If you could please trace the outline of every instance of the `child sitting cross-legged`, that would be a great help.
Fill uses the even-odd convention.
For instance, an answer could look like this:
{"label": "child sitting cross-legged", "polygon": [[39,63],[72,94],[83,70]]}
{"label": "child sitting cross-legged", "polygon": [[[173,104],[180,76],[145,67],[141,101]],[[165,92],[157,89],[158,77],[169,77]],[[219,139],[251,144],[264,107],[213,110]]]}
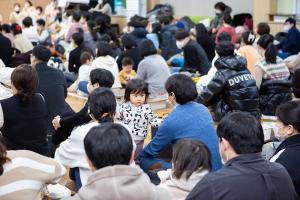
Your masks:
{"label": "child sitting cross-legged", "polygon": [[134,71],[133,69],[134,61],[130,58],[128,57],[126,57],[122,59],[122,66],[123,70],[120,71],[119,76],[122,86],[125,87],[127,83],[130,79],[133,79],[136,75],[135,69]]}
{"label": "child sitting cross-legged", "polygon": [[125,91],[125,103],[121,104],[119,112],[120,116],[120,121],[124,124],[130,126],[132,132],[132,136],[137,146],[135,154],[135,162],[139,164],[139,159],[141,151],[143,147],[144,141],[147,135],[147,129],[149,124],[154,127],[158,127],[160,125],[161,121],[153,112],[149,104],[145,103],[149,94],[147,86],[143,80],[139,79],[133,79],[128,81]]}

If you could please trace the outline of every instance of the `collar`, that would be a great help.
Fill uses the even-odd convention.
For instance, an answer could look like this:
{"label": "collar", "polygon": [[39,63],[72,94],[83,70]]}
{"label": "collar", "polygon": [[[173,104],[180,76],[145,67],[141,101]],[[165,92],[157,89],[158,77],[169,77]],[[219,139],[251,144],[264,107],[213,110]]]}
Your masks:
{"label": "collar", "polygon": [[264,161],[263,157],[261,156],[261,152],[257,153],[252,153],[246,154],[242,154],[234,158],[233,158],[227,162],[226,162],[225,166],[230,166],[235,163],[248,163],[259,162]]}
{"label": "collar", "polygon": [[292,136],[284,140],[279,146],[276,150],[275,154],[281,150],[291,146],[295,146],[298,145],[300,146],[300,134],[299,134]]}

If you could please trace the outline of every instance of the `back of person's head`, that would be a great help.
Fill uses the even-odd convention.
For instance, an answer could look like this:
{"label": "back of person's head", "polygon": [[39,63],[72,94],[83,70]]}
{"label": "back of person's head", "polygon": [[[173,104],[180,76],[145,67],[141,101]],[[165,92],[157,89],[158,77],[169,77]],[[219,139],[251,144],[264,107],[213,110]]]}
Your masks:
{"label": "back of person's head", "polygon": [[175,36],[176,40],[182,40],[190,36],[190,35],[189,31],[182,29],[180,29],[176,31]]}
{"label": "back of person's head", "polygon": [[84,37],[82,33],[78,32],[74,32],[76,33],[72,34],[72,39],[77,46],[81,46],[82,45],[84,41]]}
{"label": "back of person's head", "polygon": [[186,75],[182,74],[177,74],[170,77],[169,77],[165,85],[166,91],[167,91],[169,95],[175,95],[176,101],[177,103],[182,105],[195,100],[196,99],[198,94],[197,91],[196,86],[192,79]]}
{"label": "back of person's head", "polygon": [[132,58],[128,57],[124,57],[122,60],[122,66],[129,66],[129,65],[133,66],[134,64],[134,62]]}
{"label": "back of person's head", "polygon": [[205,35],[209,33],[208,32],[207,29],[203,23],[198,23],[198,25],[197,23],[195,27],[196,33],[197,38],[198,38],[205,34]]}
{"label": "back of person's head", "polygon": [[201,141],[187,140],[179,140],[178,143],[177,141],[173,150],[173,156],[172,160],[173,166],[172,170],[173,172],[173,176],[177,179],[185,178],[187,181],[193,173],[196,172],[196,173],[203,170],[211,171],[212,166],[210,149],[209,151],[208,147]]}
{"label": "back of person's head", "polygon": [[37,73],[35,69],[29,65],[25,64],[23,64],[15,68],[11,75],[11,81],[13,86],[16,90],[17,91],[16,95],[20,96],[22,100],[22,103],[25,104],[29,103],[32,97],[35,93],[37,89],[38,85],[38,77]]}
{"label": "back of person's head", "polygon": [[157,50],[155,46],[152,41],[148,39],[145,39],[141,42],[140,47],[140,54],[142,58],[143,56],[143,58],[150,55],[154,55],[157,54]]}
{"label": "back of person's head", "polygon": [[26,4],[31,7],[32,5],[33,7],[33,3],[29,0],[25,0],[24,6],[25,4],[26,6]]}
{"label": "back of person's head", "polygon": [[128,26],[130,26],[136,28],[142,27],[144,28],[146,27],[148,23],[148,19],[137,15],[133,15],[135,16],[131,17],[129,23],[128,21]]}
{"label": "back of person's head", "polygon": [[101,123],[104,122],[113,122],[116,111],[116,101],[115,96],[112,91],[108,88],[101,87],[96,89],[89,95],[88,102],[89,114],[96,120]]}
{"label": "back of person's head", "polygon": [[261,36],[258,41],[257,43],[261,48],[265,50],[265,59],[267,63],[271,63],[275,64],[276,63],[278,50],[277,49],[273,42],[274,41],[274,37],[273,36],[269,34],[264,34],[266,35]]}
{"label": "back of person's head", "polygon": [[168,25],[172,23],[174,19],[173,15],[170,13],[166,13],[162,14],[157,17],[160,23],[164,25]]}
{"label": "back of person's head", "polygon": [[227,140],[232,148],[236,154],[241,154],[258,153],[262,151],[262,147],[264,143],[264,135],[262,127],[259,121],[255,117],[248,113],[244,112],[234,112],[228,114],[221,120],[219,125],[217,129],[217,133],[220,140],[223,138]]}
{"label": "back of person's head", "polygon": [[7,33],[11,33],[11,26],[8,24],[3,24],[1,27],[4,32]]}
{"label": "back of person's head", "polygon": [[29,27],[33,25],[33,22],[31,17],[25,17],[22,22],[24,27],[28,28]]}
{"label": "back of person's head", "polygon": [[112,87],[114,83],[114,78],[113,74],[109,71],[105,69],[96,68],[98,69],[93,69],[90,74],[90,80],[92,85],[96,84],[98,83],[100,87],[108,88],[112,88]]}
{"label": "back of person's head", "polygon": [[224,12],[226,8],[226,5],[222,2],[217,2],[214,7],[215,9],[219,9],[220,11]]}
{"label": "back of person's head", "polygon": [[87,62],[92,60],[93,58],[92,54],[90,52],[86,51],[82,52],[80,56],[80,60],[82,64],[86,64]]}
{"label": "back of person's head", "polygon": [[81,17],[87,21],[88,21],[92,18],[92,14],[91,13],[87,11],[83,11]]}
{"label": "back of person's head", "polygon": [[295,71],[292,78],[292,85],[293,93],[296,98],[300,98],[300,69],[299,69],[295,70]]}
{"label": "back of person's head", "polygon": [[152,27],[152,33],[159,34],[162,28],[161,24],[157,22],[156,22],[151,25]]}
{"label": "back of person's head", "polygon": [[261,36],[265,34],[270,34],[270,25],[269,27],[268,23],[261,22],[261,24],[260,22],[257,26],[257,34]]}
{"label": "back of person's head", "polygon": [[132,35],[128,34],[124,34],[121,39],[121,41],[123,45],[126,49],[131,49],[137,47],[137,44]]}
{"label": "back of person's head", "polygon": [[149,95],[148,88],[147,84],[142,80],[140,79],[135,78],[137,79],[132,79],[127,82],[125,89],[125,94],[124,98],[126,102],[130,101],[130,94],[142,94],[146,95],[146,100]]}
{"label": "back of person's head", "polygon": [[217,43],[224,41],[228,41],[232,42],[232,38],[230,34],[227,32],[224,32],[220,33],[217,37]]}
{"label": "back of person's head", "polygon": [[11,26],[11,29],[14,35],[17,35],[22,33],[22,29],[21,26],[15,23],[14,22]]}
{"label": "back of person's head", "polygon": [[245,43],[247,45],[252,45],[254,42],[256,38],[255,33],[252,31],[245,31],[247,32],[243,32],[242,35],[242,39],[243,43]]}
{"label": "back of person's head", "polygon": [[225,14],[227,15],[224,15],[223,20],[225,24],[231,25],[232,21],[232,19],[230,15],[229,14]]}
{"label": "back of person's head", "polygon": [[45,46],[41,45],[37,45],[39,46],[34,47],[32,51],[32,54],[38,61],[47,63],[51,57],[51,53],[49,49]]}
{"label": "back of person's head", "polygon": [[43,8],[41,6],[38,6],[37,5],[36,10],[40,12],[39,14],[42,14],[43,12]]}
{"label": "back of person's head", "polygon": [[233,56],[234,54],[234,44],[233,46],[232,42],[228,41],[221,41],[223,42],[219,42],[216,46],[216,51],[220,57]]}
{"label": "back of person's head", "polygon": [[37,25],[39,26],[43,26],[43,28],[46,24],[45,20],[43,19],[38,19],[36,22]]}
{"label": "back of person's head", "polygon": [[79,22],[81,18],[81,13],[79,11],[75,11],[74,13],[73,11],[72,18],[75,22]]}
{"label": "back of person's head", "polygon": [[100,41],[99,43],[98,41],[97,48],[97,57],[107,56],[111,56],[113,55],[113,51],[111,46],[108,42]]}
{"label": "back of person's head", "polygon": [[286,126],[291,125],[299,134],[300,132],[300,101],[290,101],[279,105],[276,110],[276,115],[277,119],[281,122]]}
{"label": "back of person's head", "polygon": [[11,160],[7,157],[7,153],[5,145],[0,141],[0,176],[2,175],[4,171],[4,167],[3,167],[5,163],[6,163]]}
{"label": "back of person's head", "polygon": [[288,17],[290,18],[286,19],[285,24],[288,23],[294,26],[296,26],[296,20],[294,18]]}
{"label": "back of person's head", "polygon": [[119,124],[109,123],[104,123],[99,126],[94,127],[90,130],[84,139],[84,146],[86,154],[95,169],[99,169],[110,166],[119,165],[129,165],[132,159],[133,143],[130,134],[127,129],[123,126]]}

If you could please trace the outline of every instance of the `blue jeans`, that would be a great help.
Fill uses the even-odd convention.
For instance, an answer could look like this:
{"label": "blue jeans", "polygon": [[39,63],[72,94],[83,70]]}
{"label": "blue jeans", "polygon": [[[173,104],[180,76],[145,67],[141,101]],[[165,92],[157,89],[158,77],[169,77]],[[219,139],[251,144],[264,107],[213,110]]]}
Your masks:
{"label": "blue jeans", "polygon": [[88,81],[80,81],[78,87],[78,89],[82,92],[87,93],[85,94],[89,94],[87,87],[88,85]]}
{"label": "blue jeans", "polygon": [[73,84],[76,80],[78,76],[78,74],[73,72],[64,72],[64,76],[66,80],[67,84],[67,88],[68,87]]}
{"label": "blue jeans", "polygon": [[161,159],[157,158],[149,158],[142,156],[141,155],[140,167],[146,172],[148,172],[153,165],[156,164],[160,164],[161,168],[163,168],[165,170],[170,169],[172,168],[172,164],[171,163]]}
{"label": "blue jeans", "polygon": [[79,168],[77,167],[75,168],[70,168],[70,170],[69,175],[71,180],[75,181],[76,187],[78,191],[82,186],[82,183],[81,182]]}
{"label": "blue jeans", "polygon": [[290,53],[286,52],[281,52],[277,54],[279,55],[278,56],[282,59],[284,60],[285,59],[290,56]]}

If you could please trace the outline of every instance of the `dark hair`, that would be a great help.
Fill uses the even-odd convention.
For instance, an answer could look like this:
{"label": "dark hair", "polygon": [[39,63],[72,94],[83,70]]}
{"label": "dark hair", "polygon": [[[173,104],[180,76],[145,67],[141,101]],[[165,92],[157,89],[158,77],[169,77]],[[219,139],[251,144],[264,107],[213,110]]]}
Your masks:
{"label": "dark hair", "polygon": [[43,8],[41,6],[37,6],[36,8],[38,11],[38,9],[42,12],[43,12]]}
{"label": "dark hair", "polygon": [[123,46],[127,49],[131,49],[138,46],[137,45],[137,44],[133,36],[129,34],[124,34],[121,39]]}
{"label": "dark hair", "polygon": [[45,26],[46,23],[45,20],[41,19],[39,19],[36,21],[37,25],[41,26]]}
{"label": "dark hair", "polygon": [[146,27],[148,23],[148,19],[138,15],[135,15],[131,17],[129,23],[128,21],[128,26],[130,26],[136,28],[142,27],[144,28]]}
{"label": "dark hair", "polygon": [[262,22],[258,24],[257,27],[257,34],[261,36],[265,34],[270,34],[270,25],[269,27],[268,23]]}
{"label": "dark hair", "polygon": [[104,123],[99,126],[93,127],[88,133],[84,139],[84,146],[86,154],[89,159],[96,169],[100,169],[105,167],[117,165],[129,165],[133,149],[133,142],[130,134],[127,129],[123,126],[119,124],[109,123]]}
{"label": "dark hair", "polygon": [[111,88],[113,88],[112,87],[114,83],[114,78],[113,74],[109,71],[104,69],[98,68],[91,70],[90,76],[91,84],[95,84],[98,83],[100,87]]}
{"label": "dark hair", "polygon": [[168,25],[171,24],[171,23],[174,19],[173,15],[170,13],[167,13],[163,14],[157,16],[159,17],[157,17],[160,23],[164,25]]}
{"label": "dark hair", "polygon": [[285,23],[288,23],[293,24],[294,27],[296,24],[296,20],[294,18],[288,17],[290,18],[286,19]]}
{"label": "dark hair", "polygon": [[7,162],[11,160],[7,157],[7,153],[6,148],[2,142],[0,140],[0,176],[3,174],[4,170],[3,165]]}
{"label": "dark hair", "polygon": [[176,101],[177,103],[182,105],[187,103],[196,99],[198,95],[197,91],[196,86],[192,79],[186,75],[182,74],[175,74],[168,78],[168,79],[165,85],[166,90],[168,93],[169,94],[174,93],[176,98]]}
{"label": "dark hair", "polygon": [[113,55],[112,47],[111,46],[108,42],[100,41],[99,43],[98,41],[97,48],[97,57],[106,56],[108,55],[111,56]]}
{"label": "dark hair", "polygon": [[86,19],[86,21],[88,21],[92,18],[92,14],[90,12],[86,11],[82,11],[82,13],[81,17]]}
{"label": "dark hair", "polygon": [[256,37],[254,32],[252,31],[247,31],[243,33],[242,34],[242,38],[243,42],[247,45],[252,45],[255,41]]}
{"label": "dark hair", "polygon": [[94,20],[89,20],[87,23],[89,29],[91,34],[94,41],[97,41],[98,39],[98,34],[99,28],[97,28]]}
{"label": "dark hair", "polygon": [[113,122],[116,111],[116,101],[115,96],[112,91],[108,88],[101,87],[96,89],[89,95],[88,102],[89,112],[96,120],[101,123],[104,122]]}
{"label": "dark hair", "polygon": [[140,47],[140,54],[142,58],[143,56],[143,58],[150,55],[154,55],[157,54],[157,50],[152,41],[148,39],[145,39],[141,42]]}
{"label": "dark hair", "polygon": [[201,141],[185,140],[179,140],[178,143],[177,141],[173,150],[173,156],[172,160],[173,164],[173,176],[174,176],[178,179],[180,179],[183,175],[186,180],[195,172],[197,172],[201,170],[205,170],[211,171],[212,166],[210,149],[209,151],[208,147]]}
{"label": "dark hair", "polygon": [[84,64],[88,61],[90,61],[93,57],[91,53],[87,51],[85,51],[81,53],[80,58],[81,63]]}
{"label": "dark hair", "polygon": [[124,98],[126,102],[130,101],[130,94],[145,94],[147,99],[149,95],[148,88],[147,84],[142,80],[140,79],[130,79],[126,85],[125,90],[125,94]]}
{"label": "dark hair", "polygon": [[31,17],[25,17],[22,22],[24,26],[28,28],[29,27],[33,25],[33,22]]}
{"label": "dark hair", "polygon": [[258,153],[262,151],[262,147],[264,143],[264,136],[262,127],[259,121],[255,117],[250,114],[246,112],[235,112],[227,114],[225,117],[223,117],[217,129],[217,133],[219,138],[223,138],[227,140],[237,154],[241,154]]}
{"label": "dark hair", "polygon": [[37,45],[39,46],[34,47],[32,51],[32,55],[38,60],[44,62],[48,62],[51,57],[51,53],[49,49],[45,46],[41,45]]}
{"label": "dark hair", "polygon": [[269,34],[264,34],[266,35],[261,36],[258,41],[257,44],[262,48],[265,50],[265,59],[267,63],[277,64],[276,63],[277,59],[277,55],[278,51],[276,46],[274,45],[273,40],[274,42],[274,38],[273,36]]}
{"label": "dark hair", "polygon": [[300,69],[296,69],[298,70],[295,70],[293,75],[292,78],[292,85],[293,93],[296,98],[300,98]]}
{"label": "dark hair", "polygon": [[29,3],[30,6],[33,6],[33,3],[29,0],[25,0],[25,2]]}
{"label": "dark hair", "polygon": [[80,47],[83,43],[84,42],[84,38],[83,34],[79,32],[76,32],[72,34],[72,39],[73,39],[75,44]]}
{"label": "dark hair", "polygon": [[300,101],[289,101],[278,106],[276,110],[276,115],[279,120],[280,121],[285,125],[292,125],[300,134]]}
{"label": "dark hair", "polygon": [[77,22],[79,22],[81,18],[81,13],[79,11],[75,11],[74,13],[73,11],[72,18],[73,20]]}
{"label": "dark hair", "polygon": [[122,66],[126,66],[131,65],[133,66],[134,64],[134,62],[132,58],[128,57],[124,57],[122,60]]}
{"label": "dark hair", "polygon": [[22,33],[22,29],[20,25],[15,23],[14,22],[11,26],[11,29],[14,35],[17,35]]}
{"label": "dark hair", "polygon": [[217,37],[217,42],[228,41],[232,42],[232,38],[230,34],[227,32],[224,32],[220,33]]}
{"label": "dark hair", "polygon": [[176,41],[177,40],[181,40],[186,38],[190,36],[190,35],[189,31],[182,29],[178,29],[175,34]]}
{"label": "dark hair", "polygon": [[11,75],[11,81],[14,87],[15,87],[17,91],[17,95],[21,97],[22,104],[28,104],[31,100],[32,97],[35,93],[37,89],[38,85],[38,77],[37,73],[35,69],[29,65],[25,64],[23,64],[15,68]]}
{"label": "dark hair", "polygon": [[226,5],[222,2],[217,2],[214,7],[216,9],[220,9],[223,13],[225,11],[226,7]]}
{"label": "dark hair", "polygon": [[229,14],[225,14],[227,15],[224,15],[223,20],[225,24],[231,24],[232,23],[232,19],[230,15]]}
{"label": "dark hair", "polygon": [[234,54],[234,44],[233,46],[232,42],[228,41],[221,41],[223,42],[219,42],[216,46],[216,51],[220,57],[233,56]]}
{"label": "dark hair", "polygon": [[17,6],[21,8],[21,7],[20,3],[14,3],[13,7],[14,5],[14,7]]}
{"label": "dark hair", "polygon": [[157,22],[156,22],[152,24],[152,33],[159,34],[162,28],[161,24]]}
{"label": "dark hair", "polygon": [[7,33],[11,33],[11,26],[8,24],[3,24],[1,27],[3,31]]}

